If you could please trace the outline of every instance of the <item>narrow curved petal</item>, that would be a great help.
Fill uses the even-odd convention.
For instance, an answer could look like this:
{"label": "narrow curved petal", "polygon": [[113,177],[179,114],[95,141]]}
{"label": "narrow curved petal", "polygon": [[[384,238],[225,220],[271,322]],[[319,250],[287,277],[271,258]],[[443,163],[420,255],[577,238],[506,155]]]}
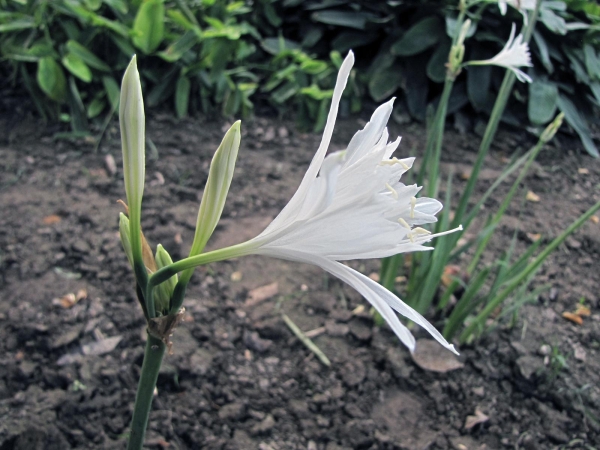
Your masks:
{"label": "narrow curved petal", "polygon": [[396,335],[412,352],[415,348],[415,340],[411,333],[399,320],[394,311],[398,312],[427,330],[438,342],[453,353],[458,354],[453,345],[448,343],[438,331],[421,315],[381,285],[353,269],[336,261],[301,252],[260,249],[257,253],[283,259],[315,265],[320,267],[351,286],[371,303],[388,323]]}
{"label": "narrow curved petal", "polygon": [[[390,308],[416,323],[425,329],[443,346],[454,353],[458,354],[453,345],[448,343],[444,338],[424,317],[402,301],[391,292],[378,283],[353,269],[338,262],[323,259],[314,262],[326,270],[350,285],[360,293],[372,304],[378,309],[377,307],[382,299]],[[391,327],[400,339],[406,343],[396,329],[396,327]],[[407,345],[410,350],[414,352],[414,346]]]}
{"label": "narrow curved petal", "polygon": [[311,184],[317,176],[329,147],[332,136],[342,94],[345,88],[352,68],[354,63],[354,55],[351,50],[341,65],[332,97],[332,101],[322,139],[319,147],[298,189],[290,201],[269,226],[265,232],[273,228],[281,227],[294,220],[306,198]]}

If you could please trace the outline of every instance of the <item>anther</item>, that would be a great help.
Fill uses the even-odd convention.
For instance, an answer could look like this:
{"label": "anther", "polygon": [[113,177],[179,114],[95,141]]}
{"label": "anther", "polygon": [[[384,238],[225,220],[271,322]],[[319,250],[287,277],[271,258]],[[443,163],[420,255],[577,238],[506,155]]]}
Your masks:
{"label": "anther", "polygon": [[420,235],[427,235],[431,234],[431,232],[423,228],[419,227],[416,227],[412,230],[413,234]]}
{"label": "anther", "polygon": [[398,221],[400,224],[409,230],[411,230],[411,226],[408,224],[404,218],[399,218]]}
{"label": "anther", "polygon": [[400,164],[405,170],[409,170],[410,168],[407,164],[395,157],[392,158],[388,160],[384,160],[379,163],[381,165],[391,165]]}
{"label": "anther", "polygon": [[414,219],[415,215],[416,198],[412,196],[411,201],[410,218],[413,219]]}
{"label": "anther", "polygon": [[385,183],[386,190],[387,189],[388,189],[396,201],[399,197],[397,192],[392,186],[387,183]]}

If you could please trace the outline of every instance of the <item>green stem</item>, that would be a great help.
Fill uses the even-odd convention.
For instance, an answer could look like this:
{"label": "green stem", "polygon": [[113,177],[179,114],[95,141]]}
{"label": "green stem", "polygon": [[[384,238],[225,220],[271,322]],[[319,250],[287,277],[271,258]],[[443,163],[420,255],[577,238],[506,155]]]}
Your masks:
{"label": "green stem", "polygon": [[246,242],[217,250],[186,258],[164,267],[155,272],[149,279],[149,286],[154,287],[170,278],[178,273],[198,266],[247,255],[253,253],[259,246],[255,244],[250,244],[251,240]]}
{"label": "green stem", "polygon": [[432,143],[433,153],[431,160],[430,172],[428,175],[428,183],[427,192],[429,197],[435,198],[437,195],[439,172],[442,146],[444,137],[445,125],[448,104],[454,83],[454,79],[447,78],[445,82],[434,124],[433,129]]}
{"label": "green stem", "polygon": [[137,392],[131,425],[131,432],[128,443],[127,450],[140,450],[142,449],[154,392],[166,345],[159,339],[149,334],[148,335],[141,374]]}
{"label": "green stem", "polygon": [[484,322],[487,318],[519,285],[524,280],[535,272],[541,265],[549,255],[553,251],[570,235],[591,217],[594,213],[600,209],[600,200],[581,216],[546,247],[543,252],[539,254],[537,258],[499,294],[487,304],[487,305],[476,317],[460,336],[460,342],[463,343],[471,336],[477,327]]}
{"label": "green stem", "polygon": [[[517,178],[514,182],[499,208],[492,219],[491,224],[494,228],[498,225],[517,191],[521,183],[527,174],[531,165],[543,147],[545,142],[540,139],[537,143],[519,174]],[[471,275],[474,271],[479,261],[493,234],[494,233],[489,233],[483,240],[478,247],[476,252],[467,269],[467,274]]]}
{"label": "green stem", "polygon": [[[465,215],[469,200],[472,194],[482,165],[488,153],[489,149],[497,131],[498,127],[516,78],[515,74],[511,71],[507,70],[501,86],[482,140],[480,146],[477,159],[474,165],[466,187],[461,197],[452,225],[454,227],[461,223],[464,215]],[[531,15],[527,26],[524,32],[524,41],[528,43],[534,30],[541,2],[542,1],[538,0],[536,8]]]}

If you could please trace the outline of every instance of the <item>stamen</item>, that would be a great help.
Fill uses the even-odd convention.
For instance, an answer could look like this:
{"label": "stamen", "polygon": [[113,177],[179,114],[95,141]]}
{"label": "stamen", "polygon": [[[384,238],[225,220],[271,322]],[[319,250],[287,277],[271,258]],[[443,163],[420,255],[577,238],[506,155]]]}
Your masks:
{"label": "stamen", "polygon": [[392,186],[387,183],[385,183],[386,190],[387,189],[388,189],[396,201],[399,197],[397,192]]}
{"label": "stamen", "polygon": [[411,226],[407,223],[405,219],[401,218],[399,218],[398,221],[400,224],[409,230],[411,230]]}
{"label": "stamen", "polygon": [[416,203],[416,198],[412,196],[411,201],[410,218],[413,219],[414,219],[415,215],[414,215]]}
{"label": "stamen", "polygon": [[[418,239],[418,242],[423,242],[428,241],[432,239],[459,231],[462,231],[463,229],[462,225],[457,226],[459,227],[453,229],[438,233],[432,234],[426,230],[419,227],[416,227],[412,232],[407,234],[411,242],[415,242],[414,239],[416,237],[420,237],[423,239]],[[424,230],[426,233],[423,233]],[[426,238],[423,236],[427,236]]]}
{"label": "stamen", "polygon": [[392,158],[388,160],[384,160],[379,163],[381,165],[393,165],[400,164],[405,170],[409,170],[410,168],[407,164],[395,157]]}

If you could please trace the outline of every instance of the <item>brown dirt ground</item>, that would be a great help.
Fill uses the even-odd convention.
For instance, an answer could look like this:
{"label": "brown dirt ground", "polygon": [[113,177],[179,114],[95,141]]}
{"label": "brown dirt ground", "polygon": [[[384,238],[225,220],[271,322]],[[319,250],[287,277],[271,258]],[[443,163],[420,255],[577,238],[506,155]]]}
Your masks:
{"label": "brown dirt ground", "polygon": [[[548,284],[553,288],[523,308],[513,323],[504,322],[477,342],[460,347],[462,368],[444,374],[422,370],[386,327],[376,328],[368,314],[354,315],[350,311],[366,302],[354,291],[317,268],[253,256],[197,269],[186,300],[187,318],[175,334],[173,353],[165,359],[150,419],[147,447],[158,449],[462,449],[590,449],[600,445],[600,332],[598,260],[600,252],[600,224],[590,222],[559,248],[543,266],[533,286]],[[117,124],[112,123],[97,154],[85,140],[53,140],[54,129],[28,117],[15,117],[4,112],[0,124],[0,449],[124,449],[143,352],[144,320],[134,295],[132,275],[117,236],[118,198],[124,198]],[[143,227],[151,244],[162,243],[176,259],[185,255],[191,242],[199,199],[207,176],[209,162],[226,126],[194,118],[178,122],[168,115],[153,114],[146,129],[159,154],[148,162]],[[319,135],[299,133],[291,123],[261,118],[243,124],[242,148],[224,215],[211,244],[212,249],[256,235],[291,197],[318,144]],[[527,233],[541,233],[547,243],[600,197],[600,163],[581,153],[578,142],[562,134],[541,156],[523,188],[541,196],[537,204],[515,201],[485,257],[492,262],[518,229],[518,252],[529,244]],[[465,184],[460,176],[474,161],[479,137],[449,131],[444,151],[444,173],[454,168],[456,191]],[[529,135],[504,129],[496,140],[478,188],[480,192],[500,174],[506,157],[531,145]],[[278,304],[303,331],[325,329],[314,340],[333,362],[328,369],[294,338],[276,310]],[[392,128],[391,135],[403,134],[400,155],[418,155],[422,152],[424,130],[419,124]],[[349,118],[341,123],[334,137],[334,147],[342,148],[361,123]],[[592,312],[579,326],[562,318],[562,312],[573,310],[582,297]],[[248,300],[248,291],[277,281],[278,294],[257,304]],[[68,309],[52,300],[85,289],[87,296]],[[466,430],[464,422],[480,410],[489,420]],[[377,272],[377,261],[355,263],[365,273]],[[116,175],[105,164],[108,154],[116,159]],[[555,349],[554,357],[544,357],[545,345]],[[500,202],[491,199],[485,207],[492,210]],[[566,367],[556,365],[563,357]]]}

